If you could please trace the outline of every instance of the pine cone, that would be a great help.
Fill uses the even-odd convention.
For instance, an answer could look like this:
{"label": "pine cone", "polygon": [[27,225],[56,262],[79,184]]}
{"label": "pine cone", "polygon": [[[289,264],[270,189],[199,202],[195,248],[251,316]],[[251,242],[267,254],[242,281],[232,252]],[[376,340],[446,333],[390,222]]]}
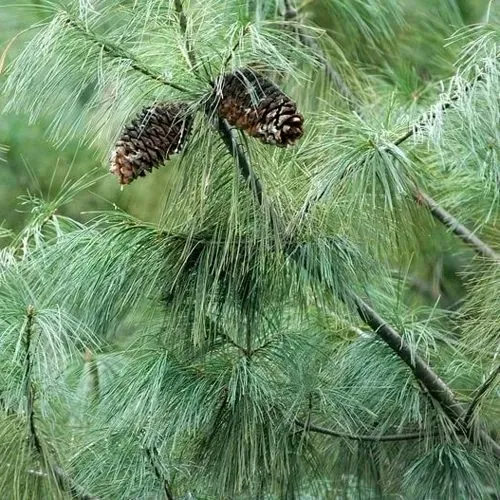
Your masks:
{"label": "pine cone", "polygon": [[303,134],[303,117],[297,111],[296,104],[273,83],[261,75],[250,69],[244,68],[223,76],[217,81],[215,86],[218,97],[218,114],[231,124],[266,143],[284,147],[294,144]]}
{"label": "pine cone", "polygon": [[192,125],[193,117],[187,113],[188,106],[184,103],[164,103],[148,108],[144,108],[138,116],[124,129],[120,138],[117,142],[111,157],[110,172],[118,177],[120,184],[129,184],[138,177],[144,176],[154,168],[161,166],[171,155],[180,151],[184,145]]}

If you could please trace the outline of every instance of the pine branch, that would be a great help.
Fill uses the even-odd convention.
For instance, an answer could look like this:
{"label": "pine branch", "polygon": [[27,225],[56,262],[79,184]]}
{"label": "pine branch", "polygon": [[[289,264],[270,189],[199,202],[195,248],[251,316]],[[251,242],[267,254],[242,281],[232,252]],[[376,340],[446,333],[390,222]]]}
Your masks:
{"label": "pine branch", "polygon": [[[369,306],[359,297],[352,295],[350,298],[353,302],[361,319],[375,331],[379,336],[410,368],[416,377],[436,400],[447,415],[461,433],[467,436],[468,432],[462,425],[464,416],[466,411],[456,399],[452,391],[421,357],[411,351],[410,347],[399,334],[399,333],[388,324]],[[243,165],[242,174],[247,180],[251,179],[250,167],[243,151],[233,145],[234,141],[228,126],[224,121],[219,119],[219,127],[222,123],[226,128],[218,128],[228,148],[237,160],[239,165]],[[492,449],[496,457],[500,459],[500,446],[491,436],[481,429],[479,433],[480,440]],[[260,197],[257,196],[260,205],[262,201],[262,189],[259,181]],[[340,297],[344,302],[348,302],[348,298]]]}
{"label": "pine branch", "polygon": [[[421,118],[416,125],[412,126],[407,132],[392,143],[396,146],[399,146],[407,140],[413,136],[431,120],[435,119],[438,113],[439,112],[431,110],[426,113]],[[455,102],[457,102],[461,97],[459,93],[456,93],[449,98],[449,99],[445,101],[439,106],[439,110],[443,112],[451,108]],[[476,83],[482,81],[483,79],[482,75],[478,75],[472,82],[465,86],[465,92],[469,92],[473,87]]]}
{"label": "pine branch", "polygon": [[164,493],[167,500],[175,500],[169,481],[164,476],[157,463],[158,451],[154,445],[152,449],[146,446],[145,448],[145,452],[152,468],[156,477],[163,486]]}
{"label": "pine branch", "polygon": [[484,395],[493,384],[496,380],[500,373],[500,365],[498,365],[496,369],[491,372],[489,376],[483,384],[473,392],[477,393],[469,406],[463,420],[465,428],[469,428],[472,419],[476,409],[479,405]]}
{"label": "pine branch", "polygon": [[[32,352],[32,338],[34,330],[34,324],[35,312],[34,308],[31,304],[27,309],[24,331],[25,336],[24,343],[26,362],[24,378],[25,390],[25,395],[27,402],[27,407],[26,411],[28,423],[29,441],[30,445],[36,452],[42,461],[44,460],[44,452],[38,432],[36,424],[36,419],[34,407],[34,403],[36,398],[36,391],[32,381],[31,375],[33,367]],[[54,476],[61,490],[69,493],[71,497],[77,500],[99,500],[99,499],[82,491],[82,488],[75,484],[58,465],[49,467],[51,472]],[[42,474],[49,476],[41,471],[38,475]]]}
{"label": "pine branch", "polygon": [[25,390],[25,395],[27,403],[26,415],[27,415],[29,434],[29,438],[30,444],[41,457],[43,457],[43,451],[40,440],[36,431],[34,410],[35,392],[31,379],[31,374],[33,365],[31,347],[34,324],[34,308],[30,305],[27,309],[25,329],[24,330],[25,335],[24,346],[25,346],[26,362],[24,378]]}
{"label": "pine branch", "polygon": [[496,252],[462,224],[453,216],[444,209],[427,194],[420,190],[415,190],[414,197],[417,202],[428,209],[433,216],[435,218],[449,229],[464,242],[469,245],[480,255],[500,264],[500,255]]}
{"label": "pine branch", "polygon": [[353,434],[340,431],[337,431],[322,427],[308,423],[304,423],[296,419],[294,422],[297,426],[307,431],[318,433],[350,440],[376,442],[388,442],[420,440],[433,435],[420,432],[393,434],[373,435]]}
{"label": "pine branch", "polygon": [[121,47],[111,42],[100,37],[84,24],[77,20],[72,19],[67,12],[65,23],[72,27],[93,43],[98,46],[110,57],[114,59],[122,59],[130,62],[130,67],[151,79],[159,83],[170,87],[181,92],[188,93],[187,89],[165,78],[162,74],[155,71],[145,65],[132,54]]}
{"label": "pine branch", "polygon": [[[415,187],[414,198],[421,204],[426,207],[435,218],[447,227],[464,242],[473,247],[477,253],[492,260],[500,263],[500,255],[492,249],[463,225],[455,218],[441,207],[428,195],[421,190]],[[353,94],[345,85],[336,71],[326,59],[322,53],[320,48],[310,38],[302,37],[303,43],[316,50],[317,56],[324,66],[328,77],[341,88],[343,94],[352,102]],[[402,136],[393,142],[394,146],[399,146],[412,136],[430,120],[434,119],[437,115],[437,111],[430,111],[422,117],[418,124],[412,127]],[[297,17],[298,12],[293,6],[291,0],[285,0],[285,10],[284,15],[285,19],[293,19]],[[315,204],[319,202],[328,193],[325,187],[312,201],[308,202],[304,209],[305,214],[309,212]],[[461,96],[457,93],[441,104],[440,108],[441,112],[448,110]],[[482,81],[483,77],[479,74],[474,81],[465,87],[465,91],[468,92],[476,82]]]}
{"label": "pine branch", "polygon": [[[413,195],[416,201],[428,209],[434,218],[450,229],[457,236],[463,241],[469,245],[480,255],[496,262],[500,264],[500,255],[475,235],[444,209],[428,195],[424,192],[416,187]],[[402,136],[393,142],[395,146],[399,146],[411,137],[429,121],[435,119],[437,111],[429,111],[419,122],[418,124],[412,127]],[[451,108],[454,103],[459,100],[460,94],[457,93],[441,104],[440,111],[443,112]],[[478,75],[473,82],[469,83],[465,88],[465,92],[469,92],[476,83],[483,80],[482,75]]]}
{"label": "pine branch", "polygon": [[[386,322],[382,317],[360,298],[356,296],[351,297],[362,320],[374,330],[378,335],[398,356],[412,371],[419,382],[423,385],[453,423],[458,432],[468,437],[469,431],[463,424],[466,411],[462,404],[457,401],[452,391],[447,385],[417,353],[413,352],[411,348],[395,329]],[[500,446],[485,430],[480,430],[477,437],[486,447],[491,449],[496,458],[500,459]]]}
{"label": "pine branch", "polygon": [[84,356],[84,360],[87,365],[88,369],[88,374],[90,379],[90,383],[92,391],[92,398],[94,401],[98,401],[100,397],[100,390],[99,369],[98,365],[90,349],[85,348]]}
{"label": "pine branch", "polygon": [[[398,332],[387,323],[367,304],[359,297],[351,294],[351,298],[362,320],[375,331],[378,335],[410,368],[416,377],[440,405],[445,413],[455,425],[458,431],[467,436],[469,431],[463,427],[463,418],[466,412],[462,405],[457,401],[452,391],[447,385],[418,354],[414,353]],[[480,430],[479,435],[480,439],[484,444],[492,449],[496,457],[500,459],[500,446],[486,431]],[[345,297],[340,297],[344,302],[348,302],[349,298]],[[242,160],[247,162],[244,154],[241,150]]]}
{"label": "pine branch", "polygon": [[[326,75],[337,88],[342,96],[344,96],[352,107],[355,100],[355,96],[338,72],[326,57],[319,45],[298,26],[297,31],[300,39],[303,44],[312,49],[318,61],[323,65]],[[283,14],[285,20],[292,20],[297,19],[299,12],[294,6],[292,0],[284,0],[285,10]]]}
{"label": "pine branch", "polygon": [[263,201],[263,186],[251,167],[247,158],[234,136],[229,125],[224,119],[219,117],[217,123],[217,127],[220,135],[229,152],[235,159],[241,174],[244,179],[250,187],[255,198],[259,205],[262,205]]}

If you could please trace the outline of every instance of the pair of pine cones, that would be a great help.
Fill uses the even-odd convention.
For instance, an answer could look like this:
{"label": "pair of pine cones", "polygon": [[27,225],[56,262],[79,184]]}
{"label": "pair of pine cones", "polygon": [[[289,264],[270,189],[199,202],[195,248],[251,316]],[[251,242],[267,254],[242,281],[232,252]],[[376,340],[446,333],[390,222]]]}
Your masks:
{"label": "pair of pine cones", "polygon": [[[222,76],[215,81],[211,109],[230,124],[265,143],[285,147],[293,144],[303,135],[303,117],[297,111],[296,104],[273,83],[261,75],[250,69],[244,68]],[[192,127],[194,117],[186,103],[163,103],[143,110],[123,131],[112,153],[110,171],[118,177],[120,184],[127,184],[164,164],[172,154],[180,152],[185,145]]]}

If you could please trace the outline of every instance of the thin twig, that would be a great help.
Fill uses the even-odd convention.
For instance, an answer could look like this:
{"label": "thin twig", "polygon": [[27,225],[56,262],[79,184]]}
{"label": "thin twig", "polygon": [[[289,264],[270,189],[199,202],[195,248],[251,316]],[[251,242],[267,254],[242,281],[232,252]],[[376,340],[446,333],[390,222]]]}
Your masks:
{"label": "thin twig", "polygon": [[[37,429],[35,416],[34,405],[36,397],[36,391],[32,381],[31,375],[33,367],[32,350],[32,338],[34,330],[34,324],[35,312],[34,308],[31,304],[27,309],[24,331],[25,335],[24,344],[26,358],[25,363],[26,363],[24,376],[25,394],[27,402],[27,407],[26,411],[27,415],[29,436],[29,441],[31,446],[37,453],[43,462],[45,455]],[[58,465],[50,466],[50,471],[56,479],[60,489],[70,494],[71,497],[77,500],[99,500],[98,498],[83,491],[82,488],[74,483]],[[48,473],[41,472],[37,475],[43,475],[48,476]]]}
{"label": "thin twig", "polygon": [[[469,431],[463,424],[466,411],[463,405],[457,401],[452,391],[448,386],[417,353],[415,353],[398,332],[373,310],[370,306],[357,296],[351,297],[360,316],[398,356],[411,369],[415,376],[423,385],[453,423],[459,432],[468,437]],[[500,459],[500,446],[485,430],[478,430],[478,438],[484,445],[492,450],[496,458]]]}
{"label": "thin twig", "polygon": [[[393,142],[394,146],[399,146],[414,135],[430,121],[434,120],[439,112],[432,109],[424,114],[417,123],[413,126],[403,135]],[[439,107],[440,112],[444,112],[450,108],[459,100],[461,96],[459,93],[455,93],[454,95],[450,96],[448,100],[444,101]],[[482,75],[478,75],[474,80],[466,85],[464,91],[469,92],[476,83],[482,81],[483,79]]]}
{"label": "thin twig", "polygon": [[186,93],[190,92],[187,89],[165,78],[162,74],[155,71],[145,65],[132,54],[111,42],[103,39],[83,24],[78,21],[73,19],[67,14],[66,23],[84,35],[88,39],[100,47],[107,54],[113,58],[121,59],[129,61],[131,68],[141,73],[151,79],[156,81],[161,84],[168,86],[174,89]]}
{"label": "thin twig", "polygon": [[498,365],[496,369],[492,371],[490,375],[482,385],[474,391],[476,394],[473,400],[469,406],[463,420],[464,422],[464,426],[468,428],[473,416],[476,409],[480,403],[483,396],[493,384],[496,380],[500,373],[500,365]]}
{"label": "thin twig", "polygon": [[263,189],[260,181],[252,169],[246,156],[236,140],[228,124],[224,119],[219,117],[217,123],[217,127],[220,135],[229,152],[235,159],[238,167],[242,176],[251,188],[253,194],[259,205],[262,205],[263,201]]}
{"label": "thin twig", "polygon": [[145,452],[156,477],[162,484],[166,499],[169,500],[176,500],[172,492],[171,485],[158,466],[157,460],[159,455],[158,451],[154,445],[152,449],[146,446],[145,447]]}
{"label": "thin twig", "polygon": [[500,264],[500,255],[496,252],[462,224],[453,216],[443,208],[427,194],[420,190],[415,190],[414,197],[417,202],[429,210],[432,216],[448,228],[463,241],[469,245],[480,255],[496,262]]}
{"label": "thin twig", "polygon": [[420,440],[430,436],[431,434],[421,432],[405,433],[400,434],[372,435],[354,434],[333,430],[308,423],[304,423],[298,420],[293,421],[297,426],[302,428],[306,431],[314,432],[350,440],[360,441],[379,442]]}

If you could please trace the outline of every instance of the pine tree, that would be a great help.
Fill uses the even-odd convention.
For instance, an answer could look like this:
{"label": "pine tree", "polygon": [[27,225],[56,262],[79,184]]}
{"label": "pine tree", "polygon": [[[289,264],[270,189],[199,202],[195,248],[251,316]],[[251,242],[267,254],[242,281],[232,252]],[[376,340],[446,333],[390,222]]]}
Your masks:
{"label": "pine tree", "polygon": [[164,163],[175,182],[157,201],[163,215],[153,224],[116,209],[99,213],[85,225],[60,212],[103,178],[93,170],[63,187],[53,199],[22,198],[31,211],[31,222],[0,251],[0,490],[1,498],[170,498],[359,498],[460,499],[495,498],[500,489],[498,467],[500,456],[498,387],[500,324],[499,127],[500,120],[499,7],[489,1],[474,26],[464,2],[373,0],[295,4],[291,1],[160,0],[43,2],[44,21],[8,70],[6,112],[27,113],[32,120],[54,116],[49,134],[58,144],[73,137],[103,146],[102,157],[125,184]]}

